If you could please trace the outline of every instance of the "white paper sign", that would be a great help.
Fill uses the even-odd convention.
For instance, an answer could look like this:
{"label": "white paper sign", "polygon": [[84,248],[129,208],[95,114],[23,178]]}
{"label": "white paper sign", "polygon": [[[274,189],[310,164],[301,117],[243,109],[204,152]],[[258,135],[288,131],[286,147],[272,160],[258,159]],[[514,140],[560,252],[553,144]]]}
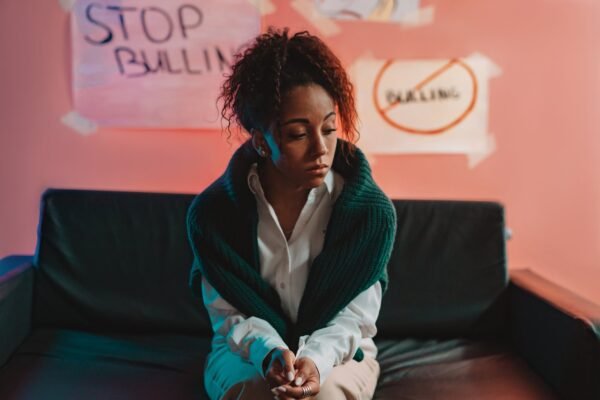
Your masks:
{"label": "white paper sign", "polygon": [[229,73],[234,54],[260,32],[260,12],[248,0],[191,0],[187,1],[115,0],[77,0],[72,10],[71,27],[73,54],[72,63],[74,104],[78,113],[102,126],[141,127],[220,128],[220,117],[216,103],[224,73]]}
{"label": "white paper sign", "polygon": [[487,57],[476,55],[462,59],[432,60],[417,61],[362,59],[356,62],[351,70],[357,90],[357,106],[361,122],[359,145],[369,153],[485,153],[489,150],[488,125],[488,111],[489,105],[488,82],[499,70]]}

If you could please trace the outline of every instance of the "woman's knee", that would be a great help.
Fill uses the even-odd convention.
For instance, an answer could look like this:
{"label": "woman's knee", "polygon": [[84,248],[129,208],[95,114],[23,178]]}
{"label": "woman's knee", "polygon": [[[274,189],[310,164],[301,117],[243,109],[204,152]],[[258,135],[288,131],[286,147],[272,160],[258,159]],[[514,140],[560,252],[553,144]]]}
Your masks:
{"label": "woman's knee", "polygon": [[376,360],[369,358],[365,358],[365,360],[359,363],[353,360],[343,365],[336,366],[332,371],[321,387],[316,399],[319,400],[363,400],[372,398],[375,390],[380,371],[379,365]]}
{"label": "woman's knee", "polygon": [[330,384],[324,384],[315,398],[315,400],[345,400],[353,397],[342,387],[338,385]]}

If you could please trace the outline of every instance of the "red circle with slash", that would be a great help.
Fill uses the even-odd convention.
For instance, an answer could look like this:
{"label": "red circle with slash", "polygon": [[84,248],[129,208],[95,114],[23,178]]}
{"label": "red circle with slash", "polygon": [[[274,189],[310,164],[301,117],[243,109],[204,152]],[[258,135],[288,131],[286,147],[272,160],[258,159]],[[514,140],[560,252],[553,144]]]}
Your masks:
{"label": "red circle with slash", "polygon": [[413,88],[416,91],[446,71],[452,66],[457,65],[465,69],[473,83],[472,96],[471,100],[466,108],[455,118],[450,122],[442,126],[431,129],[424,129],[407,126],[400,123],[392,119],[388,114],[391,109],[401,104],[400,102],[384,107],[380,104],[377,94],[383,76],[390,68],[396,60],[389,60],[381,67],[376,76],[373,88],[373,99],[375,108],[379,114],[387,123],[393,127],[410,133],[421,134],[438,134],[448,130],[455,126],[465,119],[473,111],[478,95],[478,86],[475,74],[471,67],[459,59],[453,59],[428,76]]}

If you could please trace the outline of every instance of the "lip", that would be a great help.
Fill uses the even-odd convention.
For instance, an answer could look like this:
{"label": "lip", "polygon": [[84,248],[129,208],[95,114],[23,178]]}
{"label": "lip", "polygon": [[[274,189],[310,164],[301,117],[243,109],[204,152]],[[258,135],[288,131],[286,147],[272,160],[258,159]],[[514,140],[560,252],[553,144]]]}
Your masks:
{"label": "lip", "polygon": [[307,170],[308,173],[312,175],[322,175],[326,174],[328,167],[329,166],[321,166],[319,167],[315,167]]}
{"label": "lip", "polygon": [[324,164],[316,164],[306,170],[310,171],[323,170],[328,168],[328,165]]}

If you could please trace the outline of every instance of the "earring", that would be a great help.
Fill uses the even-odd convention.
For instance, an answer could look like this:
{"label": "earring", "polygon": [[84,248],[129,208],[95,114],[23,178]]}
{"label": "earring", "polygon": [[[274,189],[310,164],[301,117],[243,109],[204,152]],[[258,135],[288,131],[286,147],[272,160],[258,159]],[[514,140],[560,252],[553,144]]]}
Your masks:
{"label": "earring", "polygon": [[258,151],[259,153],[262,157],[266,157],[266,153],[264,149],[262,147],[258,147]]}

